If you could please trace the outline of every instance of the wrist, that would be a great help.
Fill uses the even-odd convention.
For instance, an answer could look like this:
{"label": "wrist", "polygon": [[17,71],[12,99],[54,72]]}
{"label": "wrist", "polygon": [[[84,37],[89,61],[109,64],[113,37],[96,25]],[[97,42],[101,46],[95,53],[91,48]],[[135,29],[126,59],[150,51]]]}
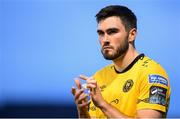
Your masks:
{"label": "wrist", "polygon": [[107,103],[105,100],[102,100],[97,107],[101,109],[104,109],[106,107]]}
{"label": "wrist", "polygon": [[79,109],[78,110],[78,117],[81,118],[89,118],[90,117],[89,114],[88,110],[83,108]]}
{"label": "wrist", "polygon": [[79,114],[80,113],[88,112],[88,109],[84,108],[77,108]]}

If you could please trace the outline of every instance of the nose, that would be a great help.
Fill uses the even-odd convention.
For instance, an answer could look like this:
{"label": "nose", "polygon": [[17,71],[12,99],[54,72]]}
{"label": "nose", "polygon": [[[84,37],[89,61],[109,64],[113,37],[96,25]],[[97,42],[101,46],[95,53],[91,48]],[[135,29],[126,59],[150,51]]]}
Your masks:
{"label": "nose", "polygon": [[110,45],[110,43],[108,39],[107,38],[102,41],[102,46],[106,46]]}
{"label": "nose", "polygon": [[105,34],[102,40],[105,44],[106,43],[109,42],[109,38],[107,34]]}
{"label": "nose", "polygon": [[102,46],[107,45],[111,44],[110,43],[110,41],[109,37],[107,33],[105,33],[99,37],[99,41]]}

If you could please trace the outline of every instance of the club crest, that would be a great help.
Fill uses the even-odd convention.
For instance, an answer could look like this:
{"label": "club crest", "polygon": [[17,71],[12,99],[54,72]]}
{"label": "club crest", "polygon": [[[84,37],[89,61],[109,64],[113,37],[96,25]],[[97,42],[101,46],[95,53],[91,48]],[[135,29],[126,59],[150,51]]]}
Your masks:
{"label": "club crest", "polygon": [[130,79],[126,81],[123,87],[123,92],[128,92],[132,87],[134,83],[132,79]]}

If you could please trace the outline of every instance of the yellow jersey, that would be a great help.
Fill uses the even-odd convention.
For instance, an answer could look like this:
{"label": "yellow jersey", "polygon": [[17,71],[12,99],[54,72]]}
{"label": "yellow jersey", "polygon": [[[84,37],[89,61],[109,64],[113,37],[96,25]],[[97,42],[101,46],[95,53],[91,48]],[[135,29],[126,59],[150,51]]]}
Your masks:
{"label": "yellow jersey", "polygon": [[[111,64],[96,72],[94,76],[94,78],[97,82],[101,90],[102,95],[105,100],[110,104],[116,108],[122,113],[125,115],[132,117],[136,117],[137,111],[143,109],[150,109],[157,110],[163,112],[163,116],[165,117],[167,113],[169,103],[170,95],[170,86],[168,77],[164,69],[157,63],[151,59],[142,54],[138,56],[134,59],[134,60],[123,72],[119,72],[115,70],[114,64]],[[89,109],[89,113],[91,117],[95,117],[102,118],[106,117],[101,110],[97,107],[91,102]]]}

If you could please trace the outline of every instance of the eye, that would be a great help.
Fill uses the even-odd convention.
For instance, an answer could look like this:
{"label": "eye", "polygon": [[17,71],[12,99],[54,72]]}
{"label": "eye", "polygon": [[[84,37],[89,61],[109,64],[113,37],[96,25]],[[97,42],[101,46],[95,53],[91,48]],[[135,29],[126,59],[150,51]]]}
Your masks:
{"label": "eye", "polygon": [[97,32],[99,36],[103,36],[104,34],[104,32],[100,30],[97,31]]}
{"label": "eye", "polygon": [[107,32],[107,34],[112,35],[116,33],[118,33],[119,30],[117,29],[109,29]]}

